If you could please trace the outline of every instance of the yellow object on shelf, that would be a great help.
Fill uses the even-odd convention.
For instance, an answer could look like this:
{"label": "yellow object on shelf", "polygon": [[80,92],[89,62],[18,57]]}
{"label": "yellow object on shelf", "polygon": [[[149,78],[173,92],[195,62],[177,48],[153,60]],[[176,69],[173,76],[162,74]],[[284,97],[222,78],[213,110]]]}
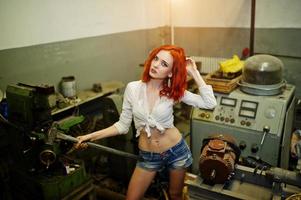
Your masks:
{"label": "yellow object on shelf", "polygon": [[236,73],[240,71],[241,71],[244,66],[244,61],[241,61],[237,55],[234,55],[233,58],[228,60],[222,61],[218,64],[220,64],[220,71],[222,71],[224,73]]}

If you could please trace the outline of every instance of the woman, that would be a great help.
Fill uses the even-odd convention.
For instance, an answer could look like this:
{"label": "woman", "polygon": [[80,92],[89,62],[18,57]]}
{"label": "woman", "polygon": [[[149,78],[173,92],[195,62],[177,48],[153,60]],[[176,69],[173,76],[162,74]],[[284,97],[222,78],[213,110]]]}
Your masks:
{"label": "woman", "polygon": [[[181,199],[186,169],[192,164],[192,158],[191,153],[180,132],[173,124],[173,107],[175,103],[182,102],[197,107],[211,109],[216,106],[216,100],[211,86],[205,83],[196,67],[195,62],[191,59],[186,59],[185,54],[183,49],[179,47],[170,45],[164,45],[152,51],[145,63],[145,68],[143,73],[142,80],[130,82],[125,89],[122,112],[119,121],[110,127],[85,135],[78,137],[77,147],[80,147],[86,141],[92,141],[121,134],[127,134],[134,115],[135,126],[137,130],[136,137],[139,137],[139,154],[140,158],[133,173],[128,187],[127,196],[127,200],[141,199],[158,171],[165,167],[169,170],[169,195],[172,200]],[[200,91],[200,95],[194,94],[185,90],[187,73],[194,79]]]}

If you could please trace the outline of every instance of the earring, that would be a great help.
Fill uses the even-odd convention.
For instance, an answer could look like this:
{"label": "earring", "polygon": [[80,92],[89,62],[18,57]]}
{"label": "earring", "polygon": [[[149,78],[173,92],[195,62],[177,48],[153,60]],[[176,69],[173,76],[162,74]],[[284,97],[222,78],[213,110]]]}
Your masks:
{"label": "earring", "polygon": [[171,78],[168,78],[167,85],[170,89],[171,86]]}

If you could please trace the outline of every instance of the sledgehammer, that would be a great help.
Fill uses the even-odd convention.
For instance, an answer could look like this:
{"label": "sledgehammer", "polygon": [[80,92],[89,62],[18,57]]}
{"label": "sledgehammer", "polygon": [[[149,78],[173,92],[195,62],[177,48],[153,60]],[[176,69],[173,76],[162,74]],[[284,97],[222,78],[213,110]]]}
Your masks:
{"label": "sledgehammer", "polygon": [[[110,153],[121,156],[129,158],[138,160],[139,157],[137,155],[125,152],[101,145],[95,143],[89,142],[85,142],[88,146],[96,148],[107,152]],[[67,135],[59,131],[56,131],[56,138],[73,142],[78,142],[78,139],[69,135]]]}

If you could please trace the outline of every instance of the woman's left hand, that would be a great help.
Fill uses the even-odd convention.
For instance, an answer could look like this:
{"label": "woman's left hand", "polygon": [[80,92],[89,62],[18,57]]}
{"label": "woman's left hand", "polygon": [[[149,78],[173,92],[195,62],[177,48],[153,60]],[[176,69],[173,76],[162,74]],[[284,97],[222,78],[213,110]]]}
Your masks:
{"label": "woman's left hand", "polygon": [[186,61],[186,69],[189,76],[194,76],[192,75],[198,72],[196,64],[194,60],[190,58],[187,58]]}

